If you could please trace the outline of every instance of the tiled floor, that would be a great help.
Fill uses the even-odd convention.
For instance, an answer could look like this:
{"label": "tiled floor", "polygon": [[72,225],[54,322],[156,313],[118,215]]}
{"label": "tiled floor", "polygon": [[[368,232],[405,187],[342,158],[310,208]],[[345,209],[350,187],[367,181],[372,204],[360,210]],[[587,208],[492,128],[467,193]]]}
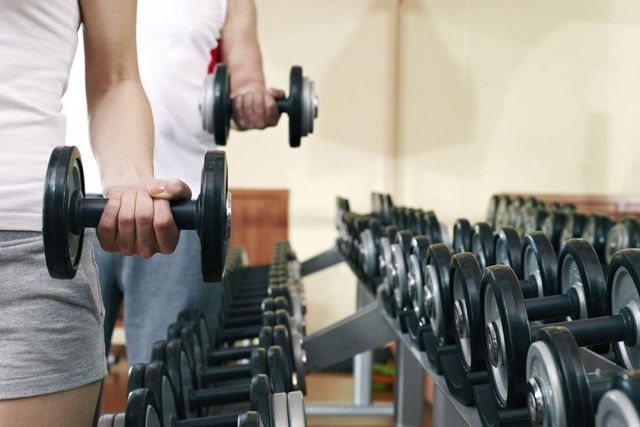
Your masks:
{"label": "tiled floor", "polygon": [[[305,397],[305,402],[328,403],[337,403],[346,404],[351,401],[352,379],[349,374],[320,373],[307,376],[307,383],[308,393]],[[127,369],[126,360],[122,360],[113,367],[105,383],[102,413],[123,412],[126,396]],[[391,418],[343,418],[309,417],[308,422],[309,427],[347,426],[356,427],[392,426]],[[393,397],[392,391],[374,393],[374,401],[391,401]],[[431,427],[429,408],[426,404],[424,427]]]}

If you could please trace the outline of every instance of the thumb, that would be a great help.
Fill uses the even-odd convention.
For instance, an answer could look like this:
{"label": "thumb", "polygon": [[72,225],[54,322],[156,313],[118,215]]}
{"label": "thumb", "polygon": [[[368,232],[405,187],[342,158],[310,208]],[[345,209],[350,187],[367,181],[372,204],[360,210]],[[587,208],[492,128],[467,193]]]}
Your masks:
{"label": "thumb", "polygon": [[276,88],[269,88],[267,93],[275,99],[281,99],[286,97],[284,90]]}
{"label": "thumb", "polygon": [[155,199],[177,200],[182,199],[190,199],[192,194],[190,188],[182,181],[178,179],[169,179],[165,180],[155,180],[148,188],[149,194]]}

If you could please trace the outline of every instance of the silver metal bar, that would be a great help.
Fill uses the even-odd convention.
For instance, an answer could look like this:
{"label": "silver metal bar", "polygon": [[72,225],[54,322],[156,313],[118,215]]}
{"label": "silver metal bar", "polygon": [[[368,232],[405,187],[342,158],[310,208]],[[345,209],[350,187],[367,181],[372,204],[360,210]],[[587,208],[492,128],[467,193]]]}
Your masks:
{"label": "silver metal bar", "polygon": [[424,372],[419,361],[414,356],[408,348],[408,343],[398,339],[396,347],[396,380],[394,390],[394,425],[400,427],[421,426],[423,422],[425,401],[424,396]]}
{"label": "silver metal bar", "polygon": [[367,406],[337,405],[315,403],[311,402],[309,403],[305,403],[305,411],[307,416],[326,417],[393,417],[393,406],[390,404],[378,404]]}
{"label": "silver metal bar", "polygon": [[382,311],[378,306],[378,302],[374,301],[352,315],[313,334],[308,336],[304,339],[303,346],[307,356],[307,370],[312,372],[326,368],[353,357],[367,350],[380,347],[396,338],[395,333],[383,316]]}
{"label": "silver metal bar", "polygon": [[[370,406],[372,403],[372,378],[373,356],[373,351],[370,350],[359,354],[353,358],[353,404],[356,406]],[[357,291],[356,303],[358,311],[372,301],[371,295],[364,291],[364,286],[358,282]]]}
{"label": "silver metal bar", "polygon": [[301,274],[303,277],[314,273],[337,264],[344,261],[344,259],[336,246],[333,247],[302,262],[301,269]]}

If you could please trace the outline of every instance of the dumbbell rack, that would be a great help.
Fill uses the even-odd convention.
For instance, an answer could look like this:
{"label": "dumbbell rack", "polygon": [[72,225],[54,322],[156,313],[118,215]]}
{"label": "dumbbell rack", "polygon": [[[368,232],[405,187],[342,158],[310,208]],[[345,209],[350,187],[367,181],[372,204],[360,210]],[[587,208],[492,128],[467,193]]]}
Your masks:
{"label": "dumbbell rack", "polygon": [[[342,262],[347,262],[354,274],[358,277],[356,313],[305,338],[303,346],[307,355],[307,370],[317,371],[353,357],[354,361],[353,405],[321,405],[305,402],[307,416],[374,417],[393,417],[395,426],[414,427],[423,425],[424,405],[424,374],[428,374],[433,380],[432,427],[482,426],[476,407],[462,405],[449,392],[444,378],[434,372],[424,352],[419,351],[409,335],[402,333],[398,321],[387,314],[383,307],[381,295],[372,293],[364,277],[360,277],[357,269],[344,258],[336,246],[302,263],[301,275],[306,276]],[[396,341],[396,378],[394,386],[394,405],[373,405],[371,395],[372,354],[374,349],[379,348],[392,341]],[[614,363],[587,349],[581,348],[581,357],[588,372],[606,368],[617,368]]]}

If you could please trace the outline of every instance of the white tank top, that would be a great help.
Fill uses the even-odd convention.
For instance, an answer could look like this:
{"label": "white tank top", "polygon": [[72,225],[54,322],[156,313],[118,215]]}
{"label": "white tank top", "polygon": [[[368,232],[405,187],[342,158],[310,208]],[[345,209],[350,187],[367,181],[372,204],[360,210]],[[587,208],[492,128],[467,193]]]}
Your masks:
{"label": "white tank top", "polygon": [[0,0],[0,230],[42,230],[41,216],[44,181],[49,155],[55,146],[64,145],[65,133],[65,118],[61,111],[62,107],[61,98],[66,89],[69,72],[77,45],[77,35],[80,19],[78,0]]}
{"label": "white tank top", "polygon": [[141,78],[152,107],[155,129],[155,176],[159,178],[180,178],[191,187],[194,197],[199,193],[204,151],[214,149],[213,137],[203,131],[199,110],[199,102],[204,80],[211,60],[211,50],[217,47],[226,16],[227,0],[138,0],[138,50]]}

